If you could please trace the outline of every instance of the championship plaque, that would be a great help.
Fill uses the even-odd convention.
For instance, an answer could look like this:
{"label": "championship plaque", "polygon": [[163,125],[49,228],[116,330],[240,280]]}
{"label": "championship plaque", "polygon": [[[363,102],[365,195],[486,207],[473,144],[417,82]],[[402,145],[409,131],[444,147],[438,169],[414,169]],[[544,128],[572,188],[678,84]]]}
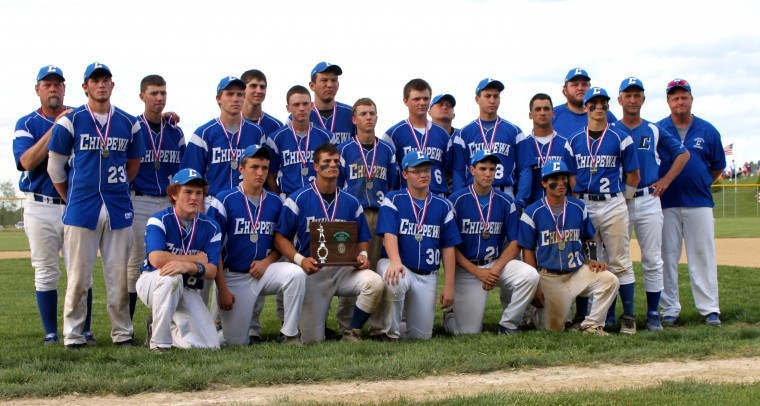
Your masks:
{"label": "championship plaque", "polygon": [[358,266],[361,264],[355,260],[359,253],[357,242],[358,233],[357,226],[357,222],[311,222],[309,226],[310,236],[310,245],[311,257],[317,259],[317,267],[332,266]]}

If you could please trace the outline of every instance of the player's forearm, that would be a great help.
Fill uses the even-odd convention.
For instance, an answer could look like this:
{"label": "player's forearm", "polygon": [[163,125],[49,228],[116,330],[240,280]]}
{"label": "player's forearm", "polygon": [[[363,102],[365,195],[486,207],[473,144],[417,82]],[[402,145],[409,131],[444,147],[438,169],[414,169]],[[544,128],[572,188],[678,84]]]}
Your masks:
{"label": "player's forearm", "polygon": [[723,171],[725,168],[721,169],[712,171],[713,182],[714,182],[719,179],[723,172]]}
{"label": "player's forearm", "polygon": [[52,132],[52,128],[43,135],[44,136],[26,151],[22,155],[19,160],[19,162],[24,169],[24,170],[29,171],[34,169],[44,161],[48,156],[48,146]]}
{"label": "player's forearm", "polygon": [[525,249],[523,249],[523,262],[524,262],[534,268],[538,269],[536,260],[535,253],[533,250]]}
{"label": "player's forearm", "polygon": [[274,244],[277,251],[278,251],[289,260],[294,260],[295,255],[299,253],[295,248],[290,240],[283,235],[278,232],[275,232],[274,239]]}
{"label": "player's forearm", "polygon": [[60,183],[55,183],[53,184],[56,190],[63,200],[66,201],[67,197],[68,183],[69,182],[65,181]]}
{"label": "player's forearm", "polygon": [[499,259],[506,263],[517,257],[517,255],[519,252],[519,247],[517,241],[513,239],[507,246],[500,256]]}
{"label": "player's forearm", "polygon": [[478,267],[473,264],[463,255],[459,249],[455,249],[455,257],[456,265],[464,269],[471,274],[476,275]]}
{"label": "player's forearm", "polygon": [[690,158],[690,154],[689,151],[685,151],[684,153],[677,156],[674,161],[667,173],[663,177],[668,183],[672,182],[680,173],[683,169]]}
{"label": "player's forearm", "polygon": [[278,185],[277,186],[276,175],[274,174],[268,174],[267,177],[267,183],[268,189],[274,193],[279,194],[280,192]]}
{"label": "player's forearm", "polygon": [[126,170],[128,178],[130,182],[135,178],[139,170],[140,166],[140,158],[129,158],[131,159],[127,159],[126,166]]}
{"label": "player's forearm", "polygon": [[[216,282],[217,287],[220,292],[225,292],[229,290],[224,276],[224,272],[223,271],[221,272],[217,272],[214,278],[215,284]],[[224,268],[223,262],[220,258],[219,268],[223,270]]]}
{"label": "player's forearm", "polygon": [[447,247],[442,249],[442,255],[444,275],[444,280],[445,286],[452,287],[454,286],[455,278],[455,264],[456,262],[455,247]]}
{"label": "player's forearm", "polygon": [[197,257],[193,255],[179,255],[173,254],[167,251],[157,250],[149,253],[148,258],[151,265],[157,268],[160,268],[172,261],[181,262],[192,263],[201,262],[205,265],[208,263],[204,261],[200,261]]}
{"label": "player's forearm", "polygon": [[637,189],[641,178],[640,177],[640,173],[639,168],[635,170],[628,172],[626,172],[626,177],[625,181],[626,185],[630,186]]}
{"label": "player's forearm", "polygon": [[383,244],[387,255],[392,264],[402,264],[398,248],[398,237],[390,233],[385,233],[383,237]]}
{"label": "player's forearm", "polygon": [[[205,263],[207,264],[202,264],[205,268],[205,272],[202,278],[202,279],[209,280],[214,280],[218,274],[221,274],[222,272],[217,273],[217,266],[213,264],[209,263]],[[191,275],[196,275],[199,271],[196,266],[196,271],[191,271]],[[196,263],[194,264],[198,264],[200,263]]]}
{"label": "player's forearm", "polygon": [[573,189],[574,190],[577,183],[577,179],[575,175],[571,175],[570,178],[570,189],[571,195],[575,196],[575,193],[573,193]]}

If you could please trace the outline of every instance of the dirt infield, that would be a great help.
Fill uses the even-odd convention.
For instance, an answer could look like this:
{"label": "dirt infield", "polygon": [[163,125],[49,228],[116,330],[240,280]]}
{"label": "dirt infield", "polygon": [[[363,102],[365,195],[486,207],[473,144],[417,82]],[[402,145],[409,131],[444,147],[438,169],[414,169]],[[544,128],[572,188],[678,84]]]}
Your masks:
{"label": "dirt infield", "polygon": [[738,359],[677,362],[673,361],[632,365],[601,364],[589,367],[556,367],[540,369],[515,371],[501,371],[479,375],[456,375],[438,376],[419,379],[370,382],[350,382],[303,385],[282,385],[253,388],[226,388],[190,393],[153,393],[122,397],[113,396],[93,397],[71,395],[47,399],[21,399],[8,402],[13,405],[56,405],[60,404],[97,405],[162,405],[171,404],[194,405],[221,404],[267,404],[282,400],[298,401],[375,403],[401,397],[418,400],[433,399],[487,392],[552,392],[576,390],[614,390],[655,386],[665,381],[677,381],[692,380],[713,383],[752,383],[760,381],[760,358],[742,358]]}
{"label": "dirt infield", "polygon": [[[716,247],[718,254],[718,263],[721,265],[726,265],[752,267],[760,267],[760,259],[754,256],[754,249],[760,247],[760,238],[738,238],[734,239],[716,239]],[[31,252],[27,251],[0,251],[0,259],[25,258],[29,258]],[[636,240],[632,240],[631,247],[631,259],[634,261],[640,261],[640,249]],[[686,263],[685,251],[682,255],[681,263]]]}

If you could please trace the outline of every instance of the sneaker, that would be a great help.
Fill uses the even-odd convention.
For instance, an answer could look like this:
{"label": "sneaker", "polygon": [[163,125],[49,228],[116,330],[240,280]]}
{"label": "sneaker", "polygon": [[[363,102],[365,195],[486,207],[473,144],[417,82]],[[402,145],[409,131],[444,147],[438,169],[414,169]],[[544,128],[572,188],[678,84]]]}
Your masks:
{"label": "sneaker", "polygon": [[459,334],[458,328],[456,324],[456,320],[453,312],[453,308],[449,307],[443,311],[443,326],[445,331],[449,334],[453,336],[458,336]]}
{"label": "sneaker", "polygon": [[609,336],[610,334],[606,332],[602,326],[596,325],[598,326],[591,326],[587,327],[582,330],[583,334],[591,334],[601,336]]}
{"label": "sneaker", "polygon": [[370,339],[376,341],[385,342],[398,343],[400,339],[394,338],[393,338],[384,333],[382,333],[378,334],[370,335]]}
{"label": "sneaker", "polygon": [[652,312],[647,315],[646,322],[646,329],[649,331],[662,331],[663,328],[660,322],[660,318],[658,312]]}
{"label": "sneaker", "polygon": [[520,332],[519,329],[514,329],[506,327],[499,325],[498,335],[508,335],[517,334]]}
{"label": "sneaker", "polygon": [[87,346],[88,345],[96,345],[97,343],[94,337],[94,334],[90,331],[88,331],[83,333],[84,338],[85,338]]}
{"label": "sneaker", "polygon": [[350,342],[358,342],[362,341],[361,334],[361,330],[359,329],[354,328],[352,329],[348,329],[344,331],[342,336],[341,341]]}
{"label": "sneaker", "polygon": [[662,325],[671,327],[678,323],[679,323],[679,318],[676,316],[669,316],[667,315],[662,317]]}
{"label": "sneaker", "polygon": [[75,343],[71,344],[66,344],[65,347],[68,350],[73,351],[77,351],[85,347],[86,347],[87,344],[81,343]]}
{"label": "sneaker", "polygon": [[715,312],[708,314],[705,319],[705,324],[713,326],[721,326],[721,322],[719,318],[719,314]]}
{"label": "sneaker", "polygon": [[636,321],[634,316],[630,315],[626,315],[624,314],[621,318],[621,323],[620,334],[633,335],[636,333]]}
{"label": "sneaker", "polygon": [[255,335],[250,335],[249,338],[249,345],[254,345],[264,343],[265,341],[261,336]]}
{"label": "sneaker", "polygon": [[152,315],[149,315],[146,319],[146,338],[144,343],[145,347],[151,348],[150,347],[150,342],[152,338],[152,325],[153,319]]}
{"label": "sneaker", "polygon": [[156,348],[151,348],[150,351],[155,354],[167,354],[171,352],[171,347],[154,347]]}
{"label": "sneaker", "polygon": [[288,336],[280,332],[277,339],[277,342],[283,345],[297,346],[301,346],[302,344],[299,336],[298,335],[292,336]]}
{"label": "sneaker", "polygon": [[59,338],[57,334],[55,333],[49,333],[44,337],[43,344],[46,345],[51,345],[55,344],[59,342]]}
{"label": "sneaker", "polygon": [[133,347],[133,341],[132,339],[128,339],[123,341],[118,342],[114,342],[113,345],[117,347],[124,348],[128,348]]}
{"label": "sneaker", "polygon": [[577,319],[574,319],[570,322],[566,323],[565,327],[565,331],[577,332],[581,332],[583,330],[581,325],[583,321],[586,318],[581,318]]}

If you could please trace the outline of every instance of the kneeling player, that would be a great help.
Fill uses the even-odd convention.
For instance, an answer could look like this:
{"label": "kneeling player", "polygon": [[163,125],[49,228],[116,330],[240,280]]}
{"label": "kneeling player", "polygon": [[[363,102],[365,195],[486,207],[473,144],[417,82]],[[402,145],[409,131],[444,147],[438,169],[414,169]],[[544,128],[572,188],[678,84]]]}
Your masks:
{"label": "kneeling player", "polygon": [[219,261],[221,235],[218,224],[202,213],[204,196],[208,184],[199,173],[192,169],[182,169],[173,178],[167,190],[172,206],[153,215],[147,223],[145,239],[147,257],[136,285],[138,296],[152,311],[152,324],[148,324],[148,342],[152,351],[167,352],[171,347],[186,348],[219,348],[220,344],[216,329],[210,314],[200,295],[204,280],[214,279]]}
{"label": "kneeling player", "polygon": [[267,148],[255,144],[246,148],[241,155],[239,169],[243,179],[238,187],[219,193],[206,214],[220,224],[224,242],[222,252],[223,272],[218,272],[215,280],[225,345],[241,345],[249,343],[248,331],[255,304],[260,295],[284,294],[284,318],[278,341],[282,343],[300,343],[298,336],[298,322],[303,303],[306,275],[301,268],[289,262],[276,262],[282,256],[274,247],[273,230],[282,209],[282,201],[276,194],[263,190],[263,185],[267,178],[269,168],[270,154]]}
{"label": "kneeling player", "polygon": [[[566,196],[569,179],[569,170],[563,161],[549,161],[542,169],[542,184],[546,193],[545,197],[528,206],[521,217],[518,240],[523,252],[525,262],[538,269],[540,276],[539,288],[536,294],[536,300],[539,307],[538,320],[533,320],[538,328],[554,331],[562,331],[571,305],[576,296],[594,297],[590,313],[580,325],[584,333],[608,335],[603,329],[607,311],[612,303],[619,285],[618,278],[612,273],[606,271],[608,265],[596,261],[596,244],[592,241],[595,231],[582,201]],[[582,241],[589,261],[586,265]]]}
{"label": "kneeling player", "polygon": [[[454,283],[455,247],[461,240],[450,202],[429,191],[432,162],[426,154],[415,150],[408,153],[402,160],[402,175],[407,184],[407,188],[387,193],[380,209],[376,234],[383,235],[384,243],[382,258],[378,263],[378,271],[386,283],[383,314],[383,333],[388,339],[396,340],[402,337],[413,339],[429,339],[432,335],[435,313],[435,303],[437,292],[437,274],[442,258],[445,277],[445,282],[441,300],[442,307],[450,307],[454,302]],[[400,332],[401,310],[405,310],[407,331]]]}
{"label": "kneeling player", "polygon": [[452,312],[444,312],[444,327],[451,335],[480,333],[482,326],[482,321],[489,290],[498,285],[506,296],[511,296],[511,301],[503,311],[499,326],[499,334],[512,334],[517,332],[527,305],[533,298],[540,278],[534,268],[514,258],[518,255],[517,232],[519,220],[514,201],[510,196],[492,187],[497,165],[501,162],[497,156],[486,150],[479,150],[472,157],[469,170],[473,178],[473,184],[454,193],[450,199],[454,206],[455,218],[463,239],[456,249],[456,257],[455,300]]}

